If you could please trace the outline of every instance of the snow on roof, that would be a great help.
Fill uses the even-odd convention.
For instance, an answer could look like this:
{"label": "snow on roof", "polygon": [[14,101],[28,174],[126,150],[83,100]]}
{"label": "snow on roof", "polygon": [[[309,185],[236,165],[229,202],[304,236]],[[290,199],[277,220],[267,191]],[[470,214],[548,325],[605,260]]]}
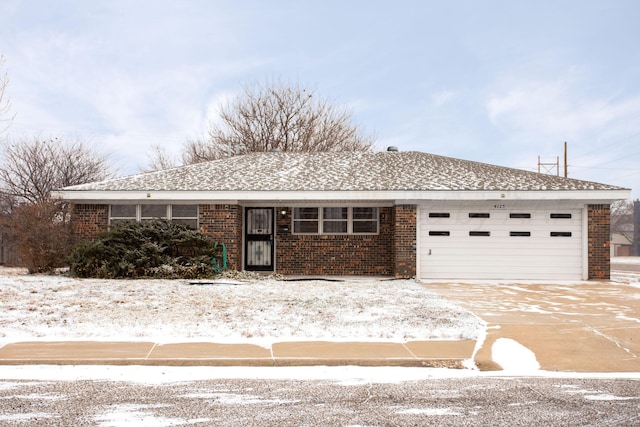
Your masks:
{"label": "snow on roof", "polygon": [[419,152],[325,152],[311,153],[289,152],[268,152],[264,153],[254,153],[154,172],[135,175],[98,182],[66,187],[64,191],[439,191],[485,190],[490,191],[579,190],[620,190],[624,188],[610,185],[567,178]]}

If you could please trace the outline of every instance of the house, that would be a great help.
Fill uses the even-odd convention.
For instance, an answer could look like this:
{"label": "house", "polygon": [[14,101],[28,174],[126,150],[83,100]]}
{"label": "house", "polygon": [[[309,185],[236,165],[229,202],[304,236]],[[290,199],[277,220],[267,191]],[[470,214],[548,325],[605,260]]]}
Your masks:
{"label": "house", "polygon": [[633,232],[628,233],[611,233],[611,257],[623,257],[634,256]]}
{"label": "house", "polygon": [[419,152],[385,152],[255,153],[171,169],[64,188],[57,195],[73,203],[73,225],[79,237],[90,238],[117,221],[162,218],[187,223],[226,245],[230,268],[281,273],[285,275],[384,275],[430,279],[546,279],[557,280],[608,279],[610,268],[609,230],[611,201],[630,197],[630,190],[606,184],[582,181]]}

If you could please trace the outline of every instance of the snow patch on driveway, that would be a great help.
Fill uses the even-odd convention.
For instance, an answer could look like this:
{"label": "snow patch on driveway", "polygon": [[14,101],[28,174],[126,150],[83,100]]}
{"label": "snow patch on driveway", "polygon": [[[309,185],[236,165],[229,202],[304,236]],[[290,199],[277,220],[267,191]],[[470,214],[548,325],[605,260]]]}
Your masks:
{"label": "snow patch on driveway", "polygon": [[492,357],[493,361],[500,365],[504,371],[521,373],[540,370],[540,366],[533,352],[516,341],[508,338],[498,338],[492,346]]}

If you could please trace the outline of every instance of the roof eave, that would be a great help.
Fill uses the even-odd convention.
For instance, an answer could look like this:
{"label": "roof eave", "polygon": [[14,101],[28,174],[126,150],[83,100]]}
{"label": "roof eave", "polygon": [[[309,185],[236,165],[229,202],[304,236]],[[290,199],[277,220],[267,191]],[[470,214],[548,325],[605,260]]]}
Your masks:
{"label": "roof eave", "polygon": [[421,190],[341,191],[81,191],[63,190],[56,192],[53,196],[75,203],[84,203],[145,202],[150,203],[178,201],[183,202],[202,202],[209,203],[216,202],[235,203],[239,201],[260,201],[265,200],[288,201],[320,201],[324,200],[369,201],[389,200],[418,202],[432,200],[455,201],[507,200],[585,200],[595,203],[609,203],[616,200],[631,198],[631,189],[613,189],[611,190],[433,190],[425,191]]}

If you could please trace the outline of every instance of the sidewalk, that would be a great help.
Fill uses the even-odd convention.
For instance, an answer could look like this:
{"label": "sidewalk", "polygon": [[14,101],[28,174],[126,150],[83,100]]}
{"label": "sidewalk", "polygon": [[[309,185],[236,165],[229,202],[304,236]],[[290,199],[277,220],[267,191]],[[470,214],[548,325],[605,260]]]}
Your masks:
{"label": "sidewalk", "polygon": [[148,342],[108,342],[86,341],[46,342],[10,343],[0,348],[0,365],[26,365],[41,364],[64,365],[153,365],[176,366],[304,366],[323,365],[334,366],[341,365],[431,367],[461,368],[463,361],[472,357],[476,341],[417,341],[402,343],[374,342],[324,342],[320,341],[275,343],[269,348],[248,344],[189,343],[159,344]]}

